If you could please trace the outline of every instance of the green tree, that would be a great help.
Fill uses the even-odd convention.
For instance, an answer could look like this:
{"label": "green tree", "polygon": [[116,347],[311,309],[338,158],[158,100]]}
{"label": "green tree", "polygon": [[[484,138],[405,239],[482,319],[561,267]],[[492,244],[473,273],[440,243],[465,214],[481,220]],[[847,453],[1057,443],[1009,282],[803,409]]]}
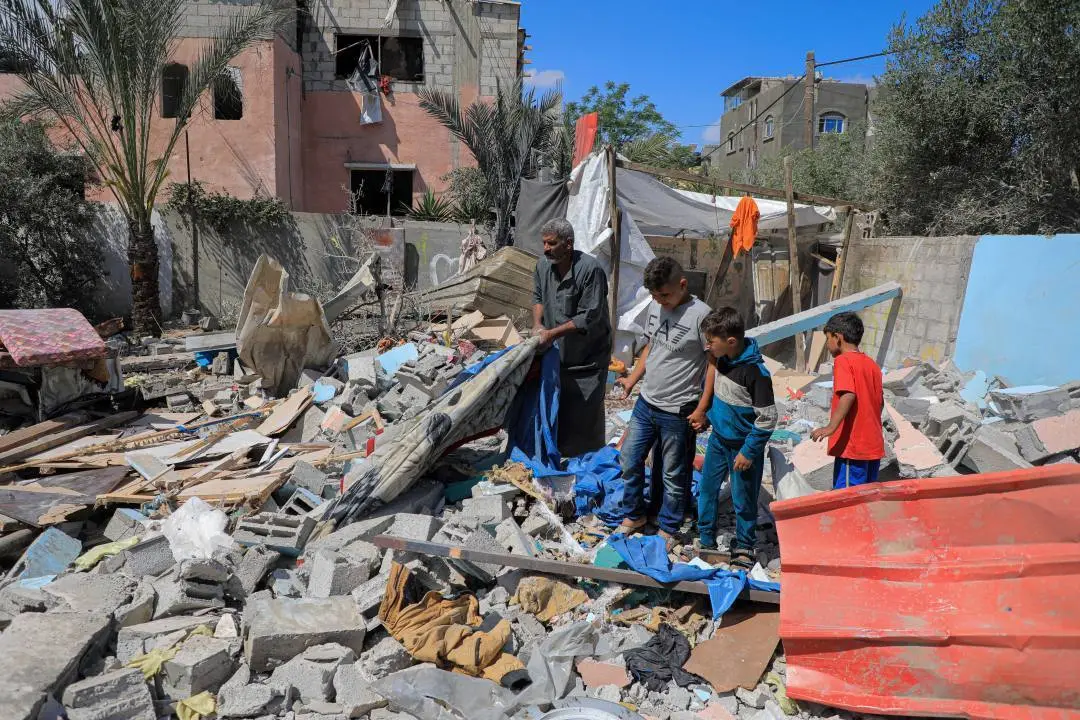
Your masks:
{"label": "green tree", "polygon": [[1,273],[8,277],[0,278],[0,307],[36,308],[41,307],[73,307],[93,315],[93,295],[102,274],[100,249],[86,237],[93,218],[92,205],[84,201],[81,190],[87,168],[84,160],[77,155],[59,152],[49,140],[41,122],[0,121],[0,243]]}
{"label": "green tree", "polygon": [[943,0],[913,24],[899,24],[891,33],[890,48],[894,53],[881,80],[871,158],[870,193],[885,212],[890,232],[920,234],[1051,233],[1080,227],[1080,129],[1075,120],[1080,110],[1080,3],[1048,0]]}
{"label": "green tree", "polygon": [[599,120],[597,138],[598,144],[612,146],[632,161],[672,168],[687,168],[698,164],[698,159],[692,146],[680,144],[678,128],[663,116],[646,94],[630,98],[630,84],[608,81],[601,90],[597,85],[590,88],[579,101],[567,103],[565,113],[570,125],[583,115],[596,112]]}
{"label": "green tree", "polygon": [[187,0],[4,0],[0,5],[0,53],[14,63],[25,86],[5,108],[11,115],[45,117],[58,123],[81,148],[113,193],[129,225],[128,249],[133,288],[133,321],[137,335],[153,335],[158,333],[158,256],[151,219],[155,201],[167,174],[167,165],[177,143],[206,90],[227,73],[230,61],[259,39],[270,37],[289,11],[285,5],[266,0],[219,27],[214,38],[208,39],[191,67],[178,105],[177,120],[165,138],[151,138],[151,124],[161,86],[162,70],[172,56],[181,37],[184,18],[192,10]]}
{"label": "green tree", "polygon": [[865,128],[862,124],[854,123],[846,132],[839,134],[824,134],[817,138],[813,150],[806,148],[796,151],[786,150],[777,156],[764,159],[756,170],[747,172],[744,176],[745,182],[777,189],[784,189],[783,159],[790,155],[794,160],[793,184],[795,191],[854,201],[865,201],[869,200],[868,181],[870,166]]}
{"label": "green tree", "polygon": [[537,98],[533,89],[525,91],[520,81],[508,89],[500,88],[493,102],[476,101],[463,110],[453,94],[424,87],[420,92],[420,105],[468,147],[485,179],[495,215],[494,236],[500,248],[511,243],[510,220],[519,194],[521,178],[535,176],[543,158],[550,156],[558,139],[558,110],[562,98],[558,92],[550,91]]}

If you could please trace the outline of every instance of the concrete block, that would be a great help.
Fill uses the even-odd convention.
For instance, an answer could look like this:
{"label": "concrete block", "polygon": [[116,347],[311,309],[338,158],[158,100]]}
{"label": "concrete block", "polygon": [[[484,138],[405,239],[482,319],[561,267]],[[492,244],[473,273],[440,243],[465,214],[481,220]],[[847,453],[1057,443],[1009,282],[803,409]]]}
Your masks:
{"label": "concrete block", "polygon": [[184,699],[208,690],[214,694],[235,671],[235,663],[231,650],[231,643],[227,640],[199,635],[194,635],[183,642],[175,656],[163,664],[161,678],[163,690],[170,697],[177,700]]}
{"label": "concrete block", "polygon": [[884,375],[882,381],[883,390],[888,390],[899,396],[913,396],[912,390],[923,376],[926,368],[919,364],[892,370]]}
{"label": "concrete block", "polygon": [[968,448],[960,462],[971,471],[978,473],[1001,472],[1033,466],[1019,454],[1015,440],[1009,435],[990,426],[982,426],[976,430]]}
{"label": "concrete block", "polygon": [[826,442],[813,442],[808,439],[804,439],[793,450],[791,454],[791,461],[793,468],[806,483],[816,491],[826,491],[832,488],[834,458],[828,455]]}
{"label": "concrete block", "polygon": [[386,585],[389,579],[388,574],[382,573],[370,579],[355,589],[351,594],[352,599],[357,609],[362,615],[369,616],[376,613],[386,592]]}
{"label": "concrete block", "polygon": [[247,549],[236,573],[240,581],[244,593],[248,595],[254,592],[262,581],[271,570],[281,557],[280,553],[263,545],[253,545]]}
{"label": "concrete block", "polygon": [[276,664],[287,662],[312,646],[328,643],[337,643],[358,652],[362,649],[366,626],[366,621],[351,597],[331,597],[323,599],[301,599],[281,598],[270,600],[261,599],[253,608],[245,608],[245,620],[250,609],[250,623],[245,644],[245,655],[252,670],[256,672],[265,672]]}
{"label": "concrete block", "polygon": [[83,543],[55,528],[49,527],[31,543],[9,573],[7,577],[17,579],[30,579],[56,575],[68,568],[81,552]]}
{"label": "concrete block", "polygon": [[157,720],[154,701],[147,684],[140,671],[135,669],[123,669],[86,679],[68,686],[63,693],[63,702],[69,720]]}
{"label": "concrete block", "polygon": [[388,675],[407,668],[413,665],[414,661],[412,657],[402,644],[392,637],[386,637],[377,643],[371,650],[364,654],[361,661],[365,670],[378,680]]}
{"label": "concrete block", "polygon": [[467,498],[462,501],[462,515],[476,518],[482,523],[489,524],[495,524],[503,522],[511,517],[511,509],[501,496],[488,496],[476,498]]}
{"label": "concrete block", "polygon": [[507,518],[496,527],[496,539],[498,543],[512,554],[533,557],[537,555],[536,543],[530,536],[524,533],[513,518]]}
{"label": "concrete block", "polygon": [[39,711],[49,694],[56,695],[73,680],[84,657],[96,652],[106,641],[111,621],[107,616],[88,613],[69,613],[61,615],[34,613],[24,613],[13,618],[9,626],[0,635],[0,718],[7,720],[37,720]]}
{"label": "concrete block", "polygon": [[111,616],[131,599],[138,584],[137,580],[122,574],[97,574],[77,573],[67,575],[42,587],[43,591],[61,601],[65,609]]}
{"label": "concrete block", "polygon": [[158,575],[172,567],[176,563],[167,539],[163,534],[142,541],[116,556],[119,565],[125,574],[136,577],[151,575]]}
{"label": "concrete block", "polygon": [[120,662],[125,664],[148,651],[148,645],[153,644],[160,638],[178,633],[182,636],[200,625],[213,625],[217,618],[210,617],[176,616],[125,627],[118,631],[116,643],[116,657]]}
{"label": "concrete block", "polygon": [[306,550],[326,550],[337,551],[356,541],[366,541],[386,531],[394,524],[395,515],[381,517],[363,520],[349,524],[334,532],[314,540],[307,546]]}
{"label": "concrete block", "polygon": [[[495,537],[485,529],[481,528],[470,533],[461,544],[467,549],[500,554],[505,552],[505,548],[499,543]],[[488,584],[500,570],[502,566],[495,564],[469,562],[468,574],[473,575],[477,569],[487,577],[478,577],[484,584]],[[461,567],[455,562],[455,567]]]}
{"label": "concrete block", "polygon": [[931,405],[937,404],[936,398],[893,396],[888,402],[908,421],[919,427],[926,422]]}
{"label": "concrete block", "polygon": [[953,473],[952,468],[946,465],[945,459],[936,446],[893,407],[890,403],[886,403],[885,408],[898,432],[898,436],[892,446],[900,469],[900,476],[906,478],[919,478],[934,477]]}
{"label": "concrete block", "polygon": [[290,498],[280,510],[280,514],[299,516],[307,515],[317,508],[322,505],[324,501],[321,495],[313,492],[303,487],[298,487]]}
{"label": "concrete block", "polygon": [[333,683],[336,696],[336,702],[343,706],[344,713],[349,717],[354,718],[364,717],[374,710],[386,707],[387,700],[370,688],[370,680],[361,673],[360,666],[354,663],[340,666],[336,670]]}
{"label": "concrete block", "polygon": [[198,611],[224,607],[225,585],[230,575],[229,571],[222,563],[212,560],[185,561],[164,576],[155,579],[151,582],[157,594],[155,619]]}
{"label": "concrete block", "polygon": [[282,693],[282,689],[256,683],[229,687],[222,687],[217,696],[218,705],[216,710],[218,718],[251,718],[268,715],[272,716],[287,708],[286,697],[291,696]]}
{"label": "concrete block", "polygon": [[346,555],[323,550],[315,553],[311,566],[310,575],[305,596],[315,598],[323,598],[340,595],[347,595],[370,578],[371,570],[370,563],[358,561]]}
{"label": "concrete block", "polygon": [[141,535],[145,531],[149,521],[147,517],[135,510],[127,508],[122,508],[115,511],[103,532],[104,537],[111,541],[123,540],[133,536]]}
{"label": "concrete block", "polygon": [[143,580],[137,585],[129,602],[117,608],[113,616],[117,627],[121,628],[144,623],[151,621],[156,604],[156,592],[150,582]]}
{"label": "concrete block", "polygon": [[315,466],[303,461],[298,461],[293,466],[290,475],[290,481],[300,488],[303,488],[322,498],[324,489],[327,484],[337,484],[326,474],[319,470]]}
{"label": "concrete block", "polygon": [[240,521],[233,537],[239,544],[248,546],[261,544],[284,555],[297,557],[303,549],[316,523],[314,519],[306,516],[293,516],[280,513],[260,513]]}
{"label": "concrete block", "polygon": [[414,540],[429,541],[442,526],[441,520],[433,516],[404,513],[399,513],[394,517],[394,522],[386,532],[387,535],[406,538]]}
{"label": "concrete block", "polygon": [[304,412],[300,422],[295,423],[282,437],[282,443],[312,442],[317,439],[323,431],[321,427],[327,414],[317,406],[313,405]]}
{"label": "concrete block", "polygon": [[279,688],[289,686],[295,688],[304,704],[315,701],[328,701],[334,698],[334,678],[339,666],[355,663],[356,653],[350,648],[334,643],[329,643],[311,647],[274,670],[269,681],[271,686]]}
{"label": "concrete block", "polygon": [[1040,386],[1023,386],[1019,387],[990,390],[988,398],[990,407],[999,415],[1007,419],[1028,422],[1061,414],[1069,405],[1070,398],[1066,389],[1060,387]]}
{"label": "concrete block", "polygon": [[1049,455],[1072,452],[1080,448],[1080,410],[1073,410],[1063,415],[1037,420],[1030,425],[1039,441],[1046,450]]}

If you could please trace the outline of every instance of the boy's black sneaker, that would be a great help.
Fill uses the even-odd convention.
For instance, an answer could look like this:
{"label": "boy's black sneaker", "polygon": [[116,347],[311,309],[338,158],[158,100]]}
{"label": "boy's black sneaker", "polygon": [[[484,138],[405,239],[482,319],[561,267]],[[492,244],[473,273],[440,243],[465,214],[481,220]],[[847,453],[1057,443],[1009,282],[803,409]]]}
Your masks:
{"label": "boy's black sneaker", "polygon": [[739,547],[734,547],[731,552],[730,561],[731,568],[749,571],[755,564],[755,559],[752,551],[748,549]]}

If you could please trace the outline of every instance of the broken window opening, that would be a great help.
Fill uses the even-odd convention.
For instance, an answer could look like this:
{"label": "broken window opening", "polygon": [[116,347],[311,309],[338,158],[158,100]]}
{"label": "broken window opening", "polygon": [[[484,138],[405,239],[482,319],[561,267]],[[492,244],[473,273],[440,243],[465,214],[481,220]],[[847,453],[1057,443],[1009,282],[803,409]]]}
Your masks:
{"label": "broken window opening", "polygon": [[423,41],[422,37],[402,36],[381,37],[373,35],[360,35],[336,34],[335,74],[338,79],[349,79],[357,69],[365,55],[365,49],[378,63],[378,72],[396,80],[412,82],[424,82],[424,60]]}
{"label": "broken window opening", "polygon": [[229,66],[226,71],[213,82],[213,94],[214,116],[215,120],[240,120],[243,116],[243,86],[240,68]]}
{"label": "broken window opening", "polygon": [[189,70],[187,66],[179,63],[170,63],[163,68],[161,86],[161,118],[178,118],[181,100],[186,88],[189,75]]}
{"label": "broken window opening", "polygon": [[405,215],[412,206],[413,194],[413,170],[375,169],[354,169],[350,171],[350,188],[355,200],[355,210],[358,214],[384,216],[388,214],[399,216]]}

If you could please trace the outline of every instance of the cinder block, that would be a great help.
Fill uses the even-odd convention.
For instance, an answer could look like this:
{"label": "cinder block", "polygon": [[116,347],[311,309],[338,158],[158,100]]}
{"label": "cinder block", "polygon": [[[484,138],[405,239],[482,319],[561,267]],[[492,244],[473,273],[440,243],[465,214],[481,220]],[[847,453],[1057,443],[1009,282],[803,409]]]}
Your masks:
{"label": "cinder block", "polygon": [[307,550],[326,550],[337,551],[354,542],[361,540],[369,540],[389,529],[395,521],[395,515],[357,521],[316,540],[312,541]]}
{"label": "cinder block", "polygon": [[1025,386],[993,390],[989,394],[989,403],[998,414],[1008,419],[1027,422],[1059,415],[1068,407],[1069,397],[1066,390],[1059,387],[1037,386]]}
{"label": "cinder block", "polygon": [[306,516],[324,503],[323,497],[303,487],[298,487],[291,497],[281,509],[280,514],[299,516]]}
{"label": "cinder block", "polygon": [[381,573],[365,582],[350,593],[355,606],[362,615],[367,616],[373,615],[378,609],[386,592],[386,587],[390,576],[385,573]]}
{"label": "cinder block", "polygon": [[279,513],[261,513],[241,520],[232,537],[240,544],[248,546],[261,544],[280,553],[293,557],[298,556],[303,549],[316,523],[314,519],[306,516],[292,516]]}
{"label": "cinder block", "polygon": [[345,596],[321,599],[261,598],[251,608],[245,608],[245,618],[250,610],[250,623],[245,644],[245,656],[253,672],[265,672],[275,664],[287,662],[311,646],[335,642],[359,653],[362,649],[367,624],[352,597]]}
{"label": "cinder block", "polygon": [[312,564],[306,592],[306,597],[321,598],[348,594],[369,579],[371,570],[370,563],[360,562],[346,555],[323,550],[316,552]]}
{"label": "cinder block", "polygon": [[224,588],[229,576],[228,570],[219,562],[212,560],[203,561],[185,561],[169,573],[152,581],[157,597],[154,619],[198,611],[224,607]]}
{"label": "cinder block", "polygon": [[280,687],[291,686],[297,690],[302,701],[306,703],[330,700],[334,695],[334,677],[340,666],[355,663],[356,655],[352,649],[335,643],[330,643],[311,647],[274,670],[270,680],[271,686]]}
{"label": "cinder block", "polygon": [[510,517],[502,521],[496,529],[496,538],[499,544],[513,554],[531,557],[535,557],[536,553],[535,541],[522,531],[514,519]]}
{"label": "cinder block", "polygon": [[384,533],[391,536],[423,541],[429,541],[441,527],[442,521],[432,516],[404,513],[398,513],[394,518],[394,524]]}
{"label": "cinder block", "polygon": [[193,635],[184,642],[175,656],[163,664],[162,671],[162,687],[168,696],[177,700],[187,698],[205,691],[209,691],[215,694],[235,670],[235,665],[231,652],[229,641],[200,635]]}
{"label": "cinder block", "polygon": [[117,541],[126,539],[130,537],[140,535],[145,531],[149,521],[147,517],[135,510],[127,508],[122,508],[115,511],[102,534],[111,541]]}
{"label": "cinder block", "polygon": [[[176,564],[167,538],[162,534],[143,541],[128,549],[116,556],[116,565],[122,568],[124,573],[136,577],[161,574]],[[105,561],[108,567],[113,565],[109,561]]]}
{"label": "cinder block", "polygon": [[500,523],[511,517],[511,509],[501,496],[488,496],[477,498],[466,498],[462,503],[462,515],[476,518],[482,523]]}
{"label": "cinder block", "polygon": [[153,698],[140,670],[132,669],[123,669],[86,679],[68,686],[63,694],[63,701],[69,720],[157,720]]}
{"label": "cinder block", "polygon": [[280,559],[281,554],[262,545],[254,545],[247,549],[236,573],[245,594],[249,595],[256,591],[257,587]]}
{"label": "cinder block", "polygon": [[156,639],[176,633],[184,634],[201,625],[213,626],[217,620],[212,617],[176,616],[125,627],[119,630],[116,643],[117,647],[116,657],[120,662],[125,664],[148,651],[147,643],[153,643]]}

